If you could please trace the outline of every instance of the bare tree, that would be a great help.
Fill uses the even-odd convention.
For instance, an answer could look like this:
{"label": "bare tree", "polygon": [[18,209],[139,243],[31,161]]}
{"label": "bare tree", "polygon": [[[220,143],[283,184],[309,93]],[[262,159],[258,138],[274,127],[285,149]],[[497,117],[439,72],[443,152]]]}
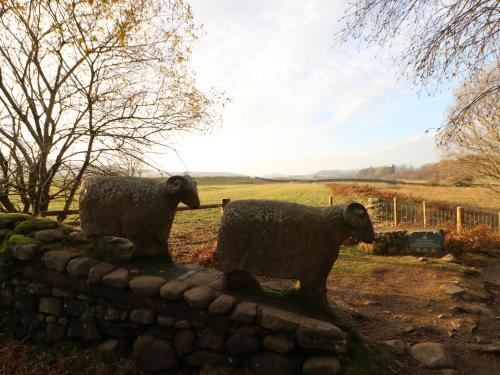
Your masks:
{"label": "bare tree", "polygon": [[[441,130],[438,134],[439,141],[449,147],[443,147],[448,154],[455,159],[463,174],[474,176],[474,182],[480,185],[489,187],[496,192],[500,192],[500,91],[493,91],[481,96],[469,110],[458,117],[457,112],[463,111],[464,103],[468,103],[478,97],[478,93],[487,93],[487,88],[493,85],[500,85],[500,66],[490,70],[477,73],[462,87],[455,92],[455,105],[451,108],[446,125]],[[461,132],[453,131],[458,127],[462,128]]]}
{"label": "bare tree", "polygon": [[0,207],[6,211],[18,210],[36,215],[48,208],[50,200],[63,198],[65,209],[69,208],[88,167],[117,154],[128,155],[141,149],[169,145],[169,135],[177,131],[207,130],[214,122],[213,106],[220,98],[215,94],[205,94],[195,87],[194,74],[189,70],[190,46],[198,30],[194,23],[191,8],[181,0],[5,0],[0,3],[0,156]]}
{"label": "bare tree", "polygon": [[[500,64],[500,2],[496,0],[452,0],[448,1],[428,0],[354,0],[350,4],[343,18],[344,26],[338,37],[343,41],[353,39],[384,46],[395,40],[402,45],[402,54],[396,58],[402,63],[405,72],[412,74],[418,84],[427,85],[432,82],[440,82],[455,78],[464,79],[471,77],[478,72]],[[448,124],[456,124],[454,130],[449,126],[449,131],[460,132],[462,122],[459,117],[466,116],[468,111],[474,111],[474,106],[483,96],[500,90],[500,86],[496,82],[462,103],[462,108],[455,112],[456,119]],[[398,38],[401,34],[406,38]]]}

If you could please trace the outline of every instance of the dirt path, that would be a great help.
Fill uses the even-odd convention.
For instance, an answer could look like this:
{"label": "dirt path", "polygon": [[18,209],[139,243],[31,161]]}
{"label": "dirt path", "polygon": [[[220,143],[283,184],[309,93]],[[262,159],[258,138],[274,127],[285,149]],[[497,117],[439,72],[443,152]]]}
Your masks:
{"label": "dirt path", "polygon": [[[500,286],[484,281],[481,275],[467,275],[458,268],[443,269],[424,265],[422,267],[410,268],[402,266],[391,267],[372,273],[361,280],[342,275],[329,282],[330,297],[346,305],[351,311],[356,320],[359,329],[377,349],[389,371],[398,374],[435,374],[443,371],[426,369],[411,357],[407,348],[401,355],[383,343],[388,340],[400,339],[408,346],[427,341],[443,343],[454,357],[455,371],[444,370],[443,373],[455,374],[486,375],[500,374]],[[491,281],[500,275],[500,260],[491,258],[485,277]],[[483,310],[482,314],[459,312],[461,306],[480,306]],[[497,347],[498,353],[484,353],[480,351]],[[443,290],[442,285],[448,285],[448,294]]]}

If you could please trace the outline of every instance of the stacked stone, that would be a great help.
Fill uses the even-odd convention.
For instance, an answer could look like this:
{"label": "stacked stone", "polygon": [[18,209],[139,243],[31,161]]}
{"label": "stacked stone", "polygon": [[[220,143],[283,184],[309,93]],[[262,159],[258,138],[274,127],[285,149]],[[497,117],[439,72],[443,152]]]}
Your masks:
{"label": "stacked stone", "polygon": [[375,233],[375,237],[374,242],[370,244],[362,243],[359,244],[360,249],[366,253],[378,255],[402,255],[409,254],[410,250],[409,245],[409,235],[407,231],[403,231],[398,231],[379,232]]}
{"label": "stacked stone", "polygon": [[[132,355],[138,367],[145,371],[161,371],[182,366],[199,367],[214,365],[248,366],[257,374],[334,374],[340,371],[340,359],[347,351],[347,334],[333,323],[314,319],[251,301],[241,300],[222,292],[222,275],[219,271],[194,265],[174,267],[176,271],[152,274],[98,261],[84,255],[81,249],[69,246],[72,240],[65,231],[50,234],[46,230],[35,232],[31,256],[26,256],[27,251],[19,251],[19,244],[8,247],[21,274],[5,279],[0,289],[0,305],[12,312],[11,327],[18,337],[24,337],[31,333],[38,342],[55,342],[72,339],[99,343],[98,350],[111,356]],[[40,251],[40,243],[51,243],[65,240],[67,245],[57,250]]]}

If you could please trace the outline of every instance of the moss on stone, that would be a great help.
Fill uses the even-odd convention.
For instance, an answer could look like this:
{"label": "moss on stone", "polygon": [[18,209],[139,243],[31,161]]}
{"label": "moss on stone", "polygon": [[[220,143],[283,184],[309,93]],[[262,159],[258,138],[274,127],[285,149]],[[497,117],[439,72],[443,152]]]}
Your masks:
{"label": "moss on stone", "polygon": [[16,234],[21,234],[23,235],[42,230],[59,228],[59,223],[55,221],[48,219],[37,219],[39,218],[33,219],[31,219],[20,223],[15,227],[14,232]]}
{"label": "moss on stone", "polygon": [[9,239],[7,238],[11,235],[12,231],[8,229],[0,229],[0,243],[3,243],[4,240]]}
{"label": "moss on stone", "polygon": [[100,251],[96,252],[97,251],[92,251],[92,255],[96,258],[102,261],[106,262],[113,263],[113,264],[126,262],[131,259],[131,252],[126,250],[121,246],[117,244],[106,244]]}
{"label": "moss on stone", "polygon": [[39,242],[29,237],[23,235],[13,234],[8,240],[8,245],[24,245],[35,244],[39,244]]}
{"label": "moss on stone", "polygon": [[26,214],[16,213],[10,213],[8,214],[0,214],[0,229],[13,229],[18,223],[32,219],[32,216]]}

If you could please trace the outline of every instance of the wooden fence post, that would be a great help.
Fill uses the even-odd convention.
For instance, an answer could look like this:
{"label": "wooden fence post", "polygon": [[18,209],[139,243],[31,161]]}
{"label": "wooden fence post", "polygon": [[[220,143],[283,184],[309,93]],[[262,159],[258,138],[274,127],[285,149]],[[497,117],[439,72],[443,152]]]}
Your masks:
{"label": "wooden fence post", "polygon": [[333,206],[333,197],[331,196],[329,196],[329,201],[328,205],[331,206]]}
{"label": "wooden fence post", "polygon": [[427,226],[427,219],[426,206],[426,202],[424,201],[422,202],[423,216],[423,227],[426,228]]}
{"label": "wooden fence post", "polygon": [[463,207],[457,207],[456,224],[457,233],[458,232],[460,232],[463,226]]}
{"label": "wooden fence post", "polygon": [[397,197],[394,197],[393,200],[393,221],[394,227],[397,227],[398,223],[397,206]]}
{"label": "wooden fence post", "polygon": [[223,198],[221,199],[221,203],[222,207],[221,208],[222,212],[224,212],[226,206],[230,203],[230,199],[228,198]]}

